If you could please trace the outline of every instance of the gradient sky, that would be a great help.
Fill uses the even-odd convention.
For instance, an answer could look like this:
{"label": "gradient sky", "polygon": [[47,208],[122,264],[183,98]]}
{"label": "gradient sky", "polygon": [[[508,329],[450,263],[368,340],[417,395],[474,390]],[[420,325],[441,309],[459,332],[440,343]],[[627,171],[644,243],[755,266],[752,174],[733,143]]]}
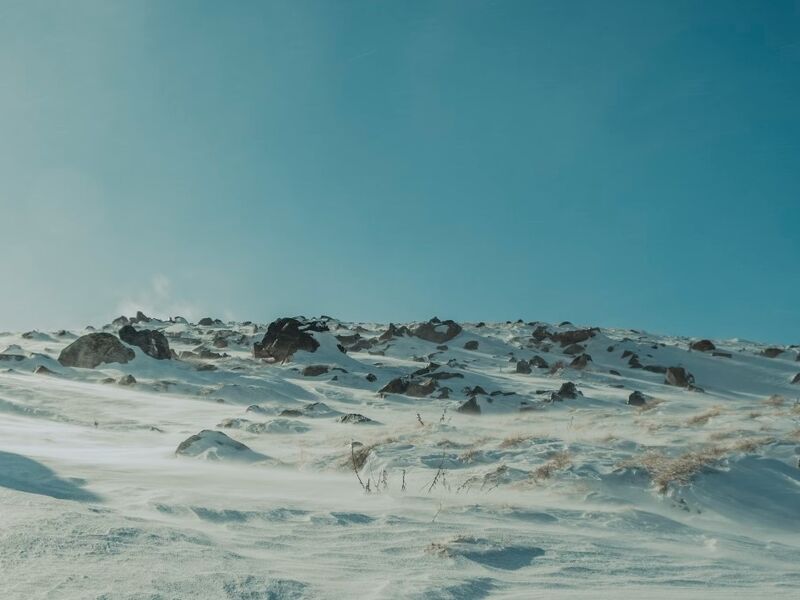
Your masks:
{"label": "gradient sky", "polygon": [[655,332],[800,343],[800,3],[777,1],[457,1],[450,2],[338,1],[1,1],[0,10],[0,329],[56,328],[98,324],[138,306],[157,313],[267,320],[286,314],[327,314],[346,319],[400,321],[438,316],[465,320],[544,320],[642,328]]}

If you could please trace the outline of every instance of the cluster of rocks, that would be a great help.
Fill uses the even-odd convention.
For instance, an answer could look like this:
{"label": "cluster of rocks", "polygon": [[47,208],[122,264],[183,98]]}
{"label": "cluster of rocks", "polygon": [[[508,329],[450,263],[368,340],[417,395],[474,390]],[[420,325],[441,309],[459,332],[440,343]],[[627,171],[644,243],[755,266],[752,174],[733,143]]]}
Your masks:
{"label": "cluster of rocks", "polygon": [[102,364],[114,363],[125,364],[135,357],[135,353],[129,346],[139,347],[144,353],[158,360],[172,359],[173,355],[166,337],[158,330],[138,330],[129,324],[124,324],[119,331],[119,337],[107,332],[90,333],[80,337],[63,349],[58,358],[59,363],[65,366],[83,368],[95,368]]}

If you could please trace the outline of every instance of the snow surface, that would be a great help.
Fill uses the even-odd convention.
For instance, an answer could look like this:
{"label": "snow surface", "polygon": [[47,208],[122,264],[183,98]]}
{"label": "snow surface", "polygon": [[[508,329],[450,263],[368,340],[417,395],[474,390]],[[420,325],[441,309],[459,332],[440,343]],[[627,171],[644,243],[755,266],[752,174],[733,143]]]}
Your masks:
{"label": "snow surface", "polygon": [[[534,344],[531,335],[539,323],[469,324],[444,350],[415,337],[398,337],[364,352],[339,353],[333,334],[381,335],[386,325],[330,322],[332,332],[314,334],[322,346],[314,353],[298,352],[291,363],[271,364],[252,358],[252,342],[260,340],[266,327],[231,323],[216,328],[158,322],[177,352],[203,347],[230,355],[224,358],[157,361],[136,350],[133,362],[90,369],[66,368],[56,361],[59,351],[86,331],[0,334],[0,381],[0,599],[343,598],[797,598],[800,587],[800,385],[790,382],[800,370],[796,346],[771,359],[761,355],[764,345],[742,340],[714,341],[721,356],[688,350],[689,340],[626,330],[602,330],[584,344],[592,359],[587,369],[533,369],[532,374],[517,374],[511,358],[571,362],[558,343]],[[430,360],[463,377],[438,381],[452,390],[448,400],[377,394],[388,381],[426,366]],[[636,352],[643,365],[686,367],[703,392],[664,385],[664,374],[630,368],[624,350]],[[480,416],[456,412],[475,385],[513,395],[477,396]],[[550,403],[550,394],[570,380],[583,395]],[[303,365],[339,367],[317,377],[302,377]],[[180,442],[201,433],[190,454],[175,455]],[[636,389],[648,398],[645,407],[627,406],[626,399]],[[103,380],[130,374],[138,380],[132,387]],[[339,422],[351,412],[369,417],[371,423]],[[213,348],[212,339],[227,336],[228,348]],[[470,339],[479,342],[478,350],[463,349]],[[42,365],[53,374],[33,374]]]}

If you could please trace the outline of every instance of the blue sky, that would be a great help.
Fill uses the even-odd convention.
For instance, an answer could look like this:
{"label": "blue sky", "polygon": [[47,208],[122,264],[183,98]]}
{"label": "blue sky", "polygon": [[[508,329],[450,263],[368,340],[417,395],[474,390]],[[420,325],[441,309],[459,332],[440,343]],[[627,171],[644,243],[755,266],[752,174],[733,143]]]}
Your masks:
{"label": "blue sky", "polygon": [[690,335],[800,343],[800,5],[796,2],[586,2],[484,1],[424,2],[337,1],[237,2],[13,2],[0,4],[0,223],[0,329],[50,328],[98,323],[134,306],[161,312],[266,320],[285,314],[328,314],[350,319],[402,321],[437,316],[468,320],[561,320]]}

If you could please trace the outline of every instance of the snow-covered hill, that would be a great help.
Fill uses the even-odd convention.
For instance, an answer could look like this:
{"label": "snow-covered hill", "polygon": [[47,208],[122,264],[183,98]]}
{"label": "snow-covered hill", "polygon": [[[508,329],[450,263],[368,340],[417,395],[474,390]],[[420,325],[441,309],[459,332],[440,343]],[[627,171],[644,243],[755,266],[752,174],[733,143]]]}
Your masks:
{"label": "snow-covered hill", "polygon": [[161,321],[139,315],[91,331],[0,333],[0,598],[60,598],[580,598],[797,598],[800,581],[800,349],[738,340],[713,341],[659,336],[641,332],[519,322],[475,324],[434,321],[408,324],[345,323],[329,318],[280,320],[273,324]]}

